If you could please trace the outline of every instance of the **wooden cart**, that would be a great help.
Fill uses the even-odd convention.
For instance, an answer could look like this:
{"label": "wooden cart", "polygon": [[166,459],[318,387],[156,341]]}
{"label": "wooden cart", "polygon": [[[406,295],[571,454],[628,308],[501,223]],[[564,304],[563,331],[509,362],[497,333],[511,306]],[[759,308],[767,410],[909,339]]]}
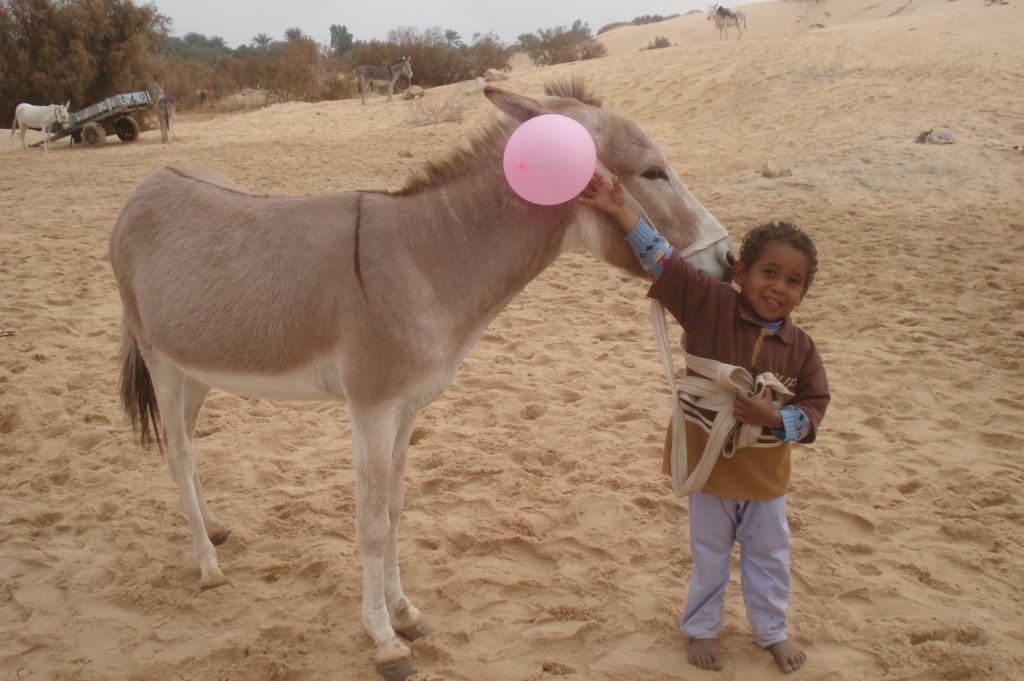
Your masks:
{"label": "wooden cart", "polygon": [[[51,136],[51,142],[70,136],[73,144],[83,144],[90,148],[102,147],[105,143],[107,134],[116,134],[118,138],[124,142],[131,142],[137,140],[142,132],[155,127],[144,114],[146,110],[151,109],[154,103],[149,93],[144,91],[115,95],[78,112],[69,114],[70,127]],[[37,146],[44,142],[39,142],[31,146]]]}

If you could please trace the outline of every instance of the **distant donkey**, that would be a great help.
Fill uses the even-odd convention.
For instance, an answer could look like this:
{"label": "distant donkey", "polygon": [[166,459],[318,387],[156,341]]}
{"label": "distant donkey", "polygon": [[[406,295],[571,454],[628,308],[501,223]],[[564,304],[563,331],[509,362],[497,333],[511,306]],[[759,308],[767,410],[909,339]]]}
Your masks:
{"label": "distant donkey", "polygon": [[44,135],[44,147],[47,151],[51,151],[50,138],[50,133],[54,124],[59,124],[64,131],[70,127],[69,114],[67,108],[70,104],[70,100],[64,105],[56,105],[40,106],[22,103],[17,106],[14,119],[12,123],[10,136],[14,135],[16,129],[20,130],[22,149],[26,149],[25,135],[26,129],[37,129],[42,131]]}
{"label": "distant donkey", "polygon": [[363,103],[365,106],[365,93],[367,89],[380,85],[387,85],[388,89],[387,101],[392,101],[394,83],[400,75],[406,75],[410,85],[413,74],[411,66],[411,57],[406,56],[394,64],[387,66],[359,66],[354,72],[358,79],[357,86]]}
{"label": "distant donkey", "polygon": [[151,83],[156,99],[156,104],[157,116],[161,131],[162,143],[170,143],[170,128],[173,121],[175,108],[174,101],[166,96],[163,90],[162,84]]}
{"label": "distant donkey", "polygon": [[738,35],[737,39],[740,39],[743,31],[746,27],[746,18],[744,12],[737,10],[731,10],[716,3],[708,6],[708,11],[707,16],[709,20],[713,19],[720,35],[720,41],[723,37],[727,37],[727,28],[731,26],[736,27]]}

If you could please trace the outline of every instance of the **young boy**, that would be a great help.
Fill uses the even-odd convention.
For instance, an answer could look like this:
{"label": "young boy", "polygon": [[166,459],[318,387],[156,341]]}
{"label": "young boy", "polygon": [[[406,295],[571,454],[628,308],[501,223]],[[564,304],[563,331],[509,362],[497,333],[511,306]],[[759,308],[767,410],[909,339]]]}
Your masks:
{"label": "young boy", "polygon": [[[734,411],[738,421],[764,427],[774,436],[777,446],[740,448],[729,458],[719,457],[703,489],[688,496],[690,541],[693,563],[687,600],[680,629],[690,639],[689,662],[702,669],[722,670],[722,662],[715,639],[723,625],[724,598],[730,575],[730,559],[734,542],[740,542],[741,587],[748,618],[758,644],[771,652],[780,670],[788,674],[802,666],[806,655],[787,638],[787,613],[789,588],[789,533],[785,505],[790,472],[790,441],[812,442],[830,399],[824,368],[811,338],[790,320],[789,314],[804,298],[817,270],[817,252],[809,236],[789,223],[772,223],[755,228],[744,238],[739,259],[733,264],[733,279],[740,290],[703,274],[680,257],[669,243],[628,206],[615,176],[610,185],[597,174],[578,200],[612,215],[654,282],[647,295],[660,301],[686,330],[685,349],[689,354],[747,368],[753,376],[770,370],[796,395],[783,409],[774,408],[770,389],[760,400],[738,393]],[[686,422],[689,470],[693,472],[709,435],[689,418]]]}

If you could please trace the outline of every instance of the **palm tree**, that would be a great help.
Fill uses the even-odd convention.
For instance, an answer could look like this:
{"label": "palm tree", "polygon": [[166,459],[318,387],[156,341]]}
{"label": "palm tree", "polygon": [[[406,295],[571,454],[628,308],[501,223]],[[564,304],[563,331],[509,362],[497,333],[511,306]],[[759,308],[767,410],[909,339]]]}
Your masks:
{"label": "palm tree", "polygon": [[208,46],[212,48],[223,48],[227,47],[227,43],[222,37],[218,36],[213,36],[207,40]]}
{"label": "palm tree", "polygon": [[457,31],[450,29],[444,31],[444,37],[448,45],[454,47],[464,47],[465,45]]}
{"label": "palm tree", "polygon": [[284,36],[288,42],[297,41],[308,39],[308,36],[305,35],[301,28],[295,27],[286,29]]}
{"label": "palm tree", "polygon": [[251,43],[254,47],[261,48],[267,48],[275,40],[265,33],[259,33],[252,38]]}

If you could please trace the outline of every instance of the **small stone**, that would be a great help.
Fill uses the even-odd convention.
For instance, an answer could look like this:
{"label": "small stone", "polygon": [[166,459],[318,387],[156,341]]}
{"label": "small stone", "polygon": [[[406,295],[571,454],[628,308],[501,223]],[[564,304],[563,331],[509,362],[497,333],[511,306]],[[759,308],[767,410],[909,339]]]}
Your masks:
{"label": "small stone", "polygon": [[760,171],[761,175],[768,178],[783,177],[792,176],[792,169],[789,167],[785,167],[781,169],[776,169],[774,165],[769,161],[765,162]]}

